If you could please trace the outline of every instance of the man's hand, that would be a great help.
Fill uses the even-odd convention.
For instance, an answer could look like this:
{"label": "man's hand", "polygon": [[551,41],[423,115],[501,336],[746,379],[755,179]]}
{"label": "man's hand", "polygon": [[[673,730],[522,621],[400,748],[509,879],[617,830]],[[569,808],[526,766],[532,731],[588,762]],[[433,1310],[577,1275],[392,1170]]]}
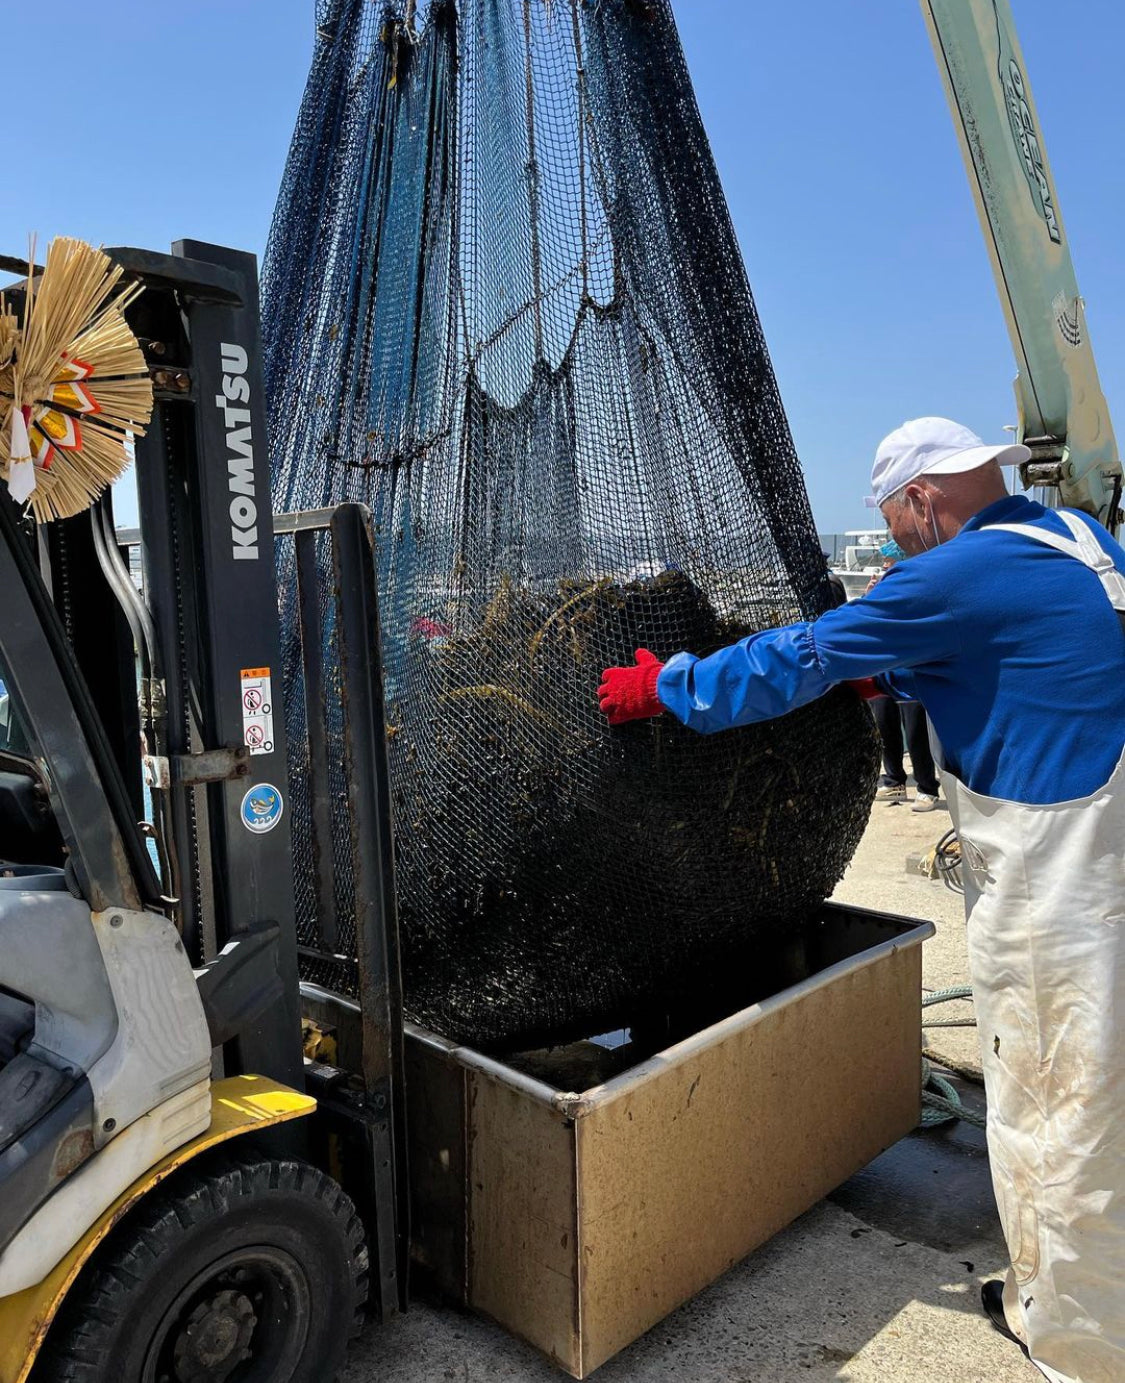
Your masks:
{"label": "man's hand", "polygon": [[619,725],[632,720],[655,717],[665,710],[656,693],[657,680],[664,665],[648,649],[640,648],[635,651],[636,667],[611,667],[604,670],[598,693],[600,707],[611,725]]}

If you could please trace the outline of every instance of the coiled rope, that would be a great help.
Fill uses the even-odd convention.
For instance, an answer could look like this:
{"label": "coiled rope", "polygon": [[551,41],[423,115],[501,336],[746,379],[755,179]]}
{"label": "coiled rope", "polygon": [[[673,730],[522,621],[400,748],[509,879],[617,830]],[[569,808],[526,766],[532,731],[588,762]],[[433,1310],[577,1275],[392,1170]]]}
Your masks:
{"label": "coiled rope", "polygon": [[[967,1079],[982,1083],[982,1074],[971,1067],[955,1064],[924,1045],[922,1065],[922,1111],[920,1127],[930,1129],[959,1119],[982,1129],[986,1126],[984,1117],[966,1108],[956,1088],[933,1068],[937,1061],[945,1068]],[[939,990],[922,997],[922,1009],[955,1001],[972,1001],[971,986],[963,985]],[[923,1015],[922,1028],[949,1027],[976,1027],[976,1018],[927,1018]]]}

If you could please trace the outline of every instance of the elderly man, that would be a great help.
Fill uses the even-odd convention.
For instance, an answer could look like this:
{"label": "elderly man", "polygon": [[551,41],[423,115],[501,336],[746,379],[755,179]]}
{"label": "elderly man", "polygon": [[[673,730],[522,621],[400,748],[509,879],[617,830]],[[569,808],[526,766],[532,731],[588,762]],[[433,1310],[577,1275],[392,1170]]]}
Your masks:
{"label": "elderly man", "polygon": [[986,446],[974,433],[944,418],[909,421],[879,444],[872,475],[875,498],[895,538],[907,554],[866,597],[808,622],[755,634],[702,660],[681,652],[664,665],[640,649],[636,667],[607,669],[598,695],[611,723],[668,712],[704,734],[782,715],[844,682],[876,677],[882,689],[923,703],[943,748],[942,780],[961,839],[970,958],[988,1101],[988,1138],[995,1190],[1011,1258],[1007,1281],[984,1284],[984,1305],[995,1326],[1024,1346],[1045,1376],[1057,1383],[1121,1383],[1125,1378],[1125,728],[1125,552],[1089,517],[1008,495],[1000,467],[1028,457],[1023,446]]}

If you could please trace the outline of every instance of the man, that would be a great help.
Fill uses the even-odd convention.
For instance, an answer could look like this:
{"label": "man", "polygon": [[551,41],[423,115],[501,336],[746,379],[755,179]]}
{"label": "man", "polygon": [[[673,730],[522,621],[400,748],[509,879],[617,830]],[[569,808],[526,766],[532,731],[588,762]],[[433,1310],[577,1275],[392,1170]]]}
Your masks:
{"label": "man", "polygon": [[870,707],[881,737],[883,772],[876,799],[894,805],[907,802],[908,796],[904,752],[909,750],[916,791],[911,811],[917,813],[931,812],[937,808],[939,800],[937,772],[931,749],[926,714],[919,702],[881,695],[870,700]]}
{"label": "man", "polygon": [[961,838],[970,958],[988,1101],[988,1138],[996,1195],[1012,1261],[1006,1283],[986,1283],[983,1302],[996,1328],[1018,1340],[1053,1383],[1121,1383],[1125,1378],[1125,765],[1125,553],[1092,519],[1007,494],[1000,466],[1027,459],[1023,446],[986,446],[971,431],[942,418],[908,422],[880,443],[872,472],[875,500],[906,555],[869,595],[810,622],[759,633],[701,660],[682,652],[663,665],[640,649],[636,668],[608,668],[598,696],[612,724],[669,711],[688,726],[706,733],[781,715],[844,681],[876,677],[885,690],[916,697],[925,706],[943,748],[943,784]]}

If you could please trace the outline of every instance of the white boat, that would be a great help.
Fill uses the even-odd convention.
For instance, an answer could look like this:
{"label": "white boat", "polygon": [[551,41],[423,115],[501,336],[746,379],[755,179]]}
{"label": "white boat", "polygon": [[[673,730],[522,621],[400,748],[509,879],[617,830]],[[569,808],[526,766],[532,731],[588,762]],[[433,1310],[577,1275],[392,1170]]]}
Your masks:
{"label": "white boat", "polygon": [[874,576],[881,574],[884,559],[880,548],[890,540],[889,530],[885,528],[876,530],[862,530],[848,531],[845,535],[844,558],[842,564],[835,564],[829,569],[842,580],[848,600],[852,600],[863,594]]}

